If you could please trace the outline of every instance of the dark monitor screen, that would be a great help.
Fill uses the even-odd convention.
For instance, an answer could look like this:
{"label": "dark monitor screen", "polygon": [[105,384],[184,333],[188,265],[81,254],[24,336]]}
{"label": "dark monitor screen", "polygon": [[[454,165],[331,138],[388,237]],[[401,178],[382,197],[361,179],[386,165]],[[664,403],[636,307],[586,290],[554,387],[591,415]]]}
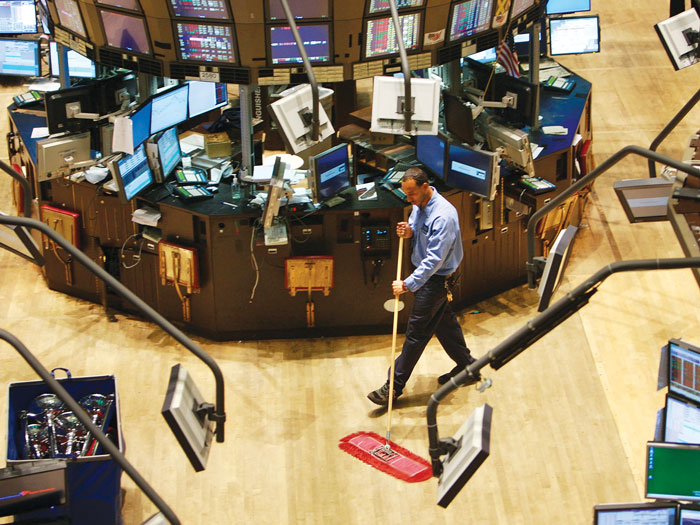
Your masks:
{"label": "dark monitor screen", "polygon": [[[86,57],[71,49],[67,49],[68,71],[68,76],[74,78],[96,78],[96,66],[94,62]],[[50,42],[50,61],[51,75],[56,77],[60,75],[60,64],[56,42]]]}
{"label": "dark monitor screen", "polygon": [[[272,26],[268,28],[271,54],[271,62],[273,65],[302,64],[302,59],[290,27],[286,26]],[[316,25],[298,25],[298,31],[310,62],[315,63],[330,62],[331,58],[329,34],[330,24],[318,24]]]}
{"label": "dark monitor screen", "polygon": [[178,48],[181,59],[187,61],[212,62],[224,62],[231,63],[236,61],[233,27],[229,25],[205,23],[176,22],[176,28]]}
{"label": "dark monitor screen", "polygon": [[[367,10],[368,14],[373,14],[391,10],[390,9],[390,4],[389,0],[368,0]],[[423,6],[425,0],[396,0],[396,5],[397,9],[417,8]]]}
{"label": "dark monitor screen", "polygon": [[138,0],[95,0],[95,3],[101,5],[106,5],[110,6],[138,12],[141,12],[141,9],[139,5]]}
{"label": "dark monitor screen", "polygon": [[513,3],[511,13],[511,18],[514,19],[534,5],[534,0],[513,0]]}
{"label": "dark monitor screen", "polygon": [[151,105],[151,127],[150,131],[151,135],[185,121],[188,117],[188,94],[189,84],[184,84],[175,88],[157,95],[152,98]]}
{"label": "dark monitor screen", "polygon": [[450,186],[467,191],[483,198],[493,200],[495,192],[495,186],[498,181],[494,180],[496,176],[497,156],[494,152],[475,150],[466,146],[450,143],[448,150],[448,163],[446,167],[446,183]]}
{"label": "dark monitor screen", "polygon": [[77,0],[55,0],[55,4],[60,25],[66,29],[86,39],[86,31],[80,12]]}
{"label": "dark monitor screen", "polygon": [[536,91],[539,87],[538,84],[531,83],[524,78],[511,77],[510,75],[503,73],[494,76],[492,81],[494,97],[495,100],[501,100],[509,92],[517,95],[517,102],[515,108],[505,108],[496,110],[504,119],[518,127],[525,125],[534,126],[537,124],[537,118]]}
{"label": "dark monitor screen", "polygon": [[135,149],[150,136],[151,116],[151,102],[148,101],[133,113],[130,117],[132,124],[133,147]]}
{"label": "dark monitor screen", "polygon": [[134,154],[123,157],[116,162],[116,169],[113,170],[113,174],[116,178],[122,200],[129,201],[152,184],[154,180],[152,173],[149,166],[144,143],[134,151]]}
{"label": "dark monitor screen", "polygon": [[0,75],[25,76],[37,76],[41,75],[40,68],[39,41],[32,40],[0,39]]}
{"label": "dark monitor screen", "polygon": [[664,441],[668,442],[692,444],[700,445],[700,406],[682,399],[667,395],[666,401],[664,427]]}
{"label": "dark monitor screen", "polygon": [[130,72],[113,74],[100,78],[97,82],[99,93],[99,114],[106,115],[122,108],[125,102],[129,103],[136,98],[138,91],[138,85],[137,74]]}
{"label": "dark monitor screen", "polygon": [[110,11],[103,9],[99,9],[101,19],[107,43],[108,46],[136,53],[147,54],[151,54],[150,43],[144,18],[114,11]]}
{"label": "dark monitor screen", "polygon": [[680,340],[673,339],[669,341],[669,378],[668,383],[670,392],[700,404],[700,348]]}
{"label": "dark monitor screen", "polygon": [[350,177],[348,147],[347,144],[340,144],[312,158],[312,167],[316,185],[317,197],[319,201],[327,200],[351,185]]}
{"label": "dark monitor screen", "polygon": [[[365,25],[366,44],[365,45],[365,58],[371,58],[385,55],[396,54],[399,52],[397,39],[392,19],[388,18],[370,19],[366,20]],[[421,13],[412,13],[399,16],[399,21],[403,34],[406,52],[419,49],[420,45]]]}
{"label": "dark monitor screen", "polygon": [[594,525],[646,524],[663,525],[675,525],[678,511],[678,504],[667,502],[656,502],[654,503],[639,503],[598,505],[594,507]]}
{"label": "dark monitor screen", "polygon": [[[295,19],[321,19],[330,18],[329,0],[289,0],[287,2],[291,12]],[[286,20],[286,16],[280,0],[267,0],[268,11],[268,20]]]}
{"label": "dark monitor screen", "polygon": [[[530,32],[524,32],[514,36],[514,47],[519,59],[530,57]],[[540,31],[540,56],[545,55],[547,43],[546,40],[546,31]]]}
{"label": "dark monitor screen", "polygon": [[230,19],[226,0],[170,0],[170,4],[173,10],[173,14],[177,17],[196,18],[219,19]]}
{"label": "dark monitor screen", "polygon": [[457,41],[477,34],[490,29],[494,2],[489,0],[467,0],[453,5],[450,17],[449,29],[449,33],[448,37],[450,41]]}
{"label": "dark monitor screen", "polygon": [[444,114],[447,131],[453,134],[463,141],[469,144],[474,144],[474,122],[471,107],[466,104],[461,98],[444,91],[443,94]]}
{"label": "dark monitor screen", "polygon": [[557,18],[549,19],[550,37],[550,55],[554,56],[561,55],[572,54],[595,53],[600,51],[600,32],[598,15],[594,16]]}
{"label": "dark monitor screen", "polygon": [[200,115],[217,108],[224,106],[228,103],[228,97],[226,84],[200,81],[189,81],[189,88],[188,100],[189,110],[189,117],[191,118]]}
{"label": "dark monitor screen", "polygon": [[162,133],[162,134],[157,140],[158,153],[162,170],[163,179],[166,179],[179,164],[182,158],[182,155],[176,127],[172,127]]}
{"label": "dark monitor screen", "polygon": [[34,0],[0,0],[0,34],[37,33],[37,12]]}
{"label": "dark monitor screen", "polygon": [[700,501],[700,445],[686,445],[670,443],[648,442],[647,447],[646,470],[646,486],[645,497],[651,499],[668,499],[684,501]]}
{"label": "dark monitor screen", "polygon": [[590,0],[549,0],[546,7],[546,15],[559,14],[564,14],[577,12],[590,11],[591,7]]}
{"label": "dark monitor screen", "polygon": [[87,86],[73,87],[46,93],[45,98],[45,105],[47,117],[47,122],[50,134],[68,131],[76,132],[86,130],[93,126],[92,121],[83,119],[69,119],[66,114],[66,104],[77,102],[80,103],[80,111],[84,113],[99,113],[99,92],[95,85],[92,84]]}
{"label": "dark monitor screen", "polygon": [[441,179],[445,178],[445,163],[446,147],[447,141],[442,135],[418,135],[416,138],[416,159],[431,173]]}
{"label": "dark monitor screen", "polygon": [[[24,512],[30,512],[39,509],[47,509],[66,504],[68,496],[66,478],[66,468],[46,468],[42,471],[39,465],[28,468],[29,472],[24,473],[20,470],[16,475],[12,472],[3,472],[0,476],[0,516],[8,516]],[[42,460],[50,463],[50,460]]]}

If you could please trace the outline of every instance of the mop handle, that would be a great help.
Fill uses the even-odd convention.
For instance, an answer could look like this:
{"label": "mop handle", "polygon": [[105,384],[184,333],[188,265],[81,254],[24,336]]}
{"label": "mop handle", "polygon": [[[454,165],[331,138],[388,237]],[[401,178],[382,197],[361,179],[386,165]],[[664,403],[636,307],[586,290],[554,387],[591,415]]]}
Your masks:
{"label": "mop handle", "polygon": [[[395,361],[399,308],[400,296],[395,294],[394,309],[391,354],[389,398],[388,403],[388,416],[386,436],[386,443],[385,447],[389,449],[391,426],[391,421],[393,402],[394,383]],[[403,251],[403,237],[399,237],[398,258],[396,276],[396,280],[401,280],[401,271]]]}

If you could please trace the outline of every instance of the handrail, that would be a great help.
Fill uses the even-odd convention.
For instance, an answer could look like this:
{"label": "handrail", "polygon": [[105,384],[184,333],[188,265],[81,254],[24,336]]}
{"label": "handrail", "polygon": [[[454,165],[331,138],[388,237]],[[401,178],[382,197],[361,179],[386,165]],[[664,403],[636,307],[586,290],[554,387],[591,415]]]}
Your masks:
{"label": "handrail", "polygon": [[174,525],[180,525],[179,519],[168,505],[129,462],[116,445],[95,425],[90,417],[84,410],[19,339],[7,331],[0,329],[0,339],[4,340],[13,347],[48,386],[95,438],[105,450],[156,506],[170,523]]}
{"label": "handrail", "polygon": [[432,394],[427,405],[427,421],[429,441],[429,448],[434,476],[439,476],[443,470],[440,456],[447,452],[440,442],[437,425],[437,408],[441,400],[461,386],[473,382],[479,378],[479,370],[490,364],[496,370],[511,360],[587,304],[590,298],[597,290],[597,286],[613,273],[643,270],[662,270],[688,268],[700,268],[700,257],[694,258],[683,258],[630,260],[614,262],[600,269],[573,290],[560,299],[480,358],[475,361]]}
{"label": "handrail", "polygon": [[694,168],[686,163],[635,145],[628,145],[617,152],[575,183],[567,188],[540,209],[535,211],[530,217],[527,226],[527,239],[528,259],[526,265],[529,289],[534,289],[536,280],[542,267],[535,262],[535,228],[538,221],[567,198],[602,174],[628,155],[633,154],[639,155],[670,166],[694,176],[700,178],[700,170]]}
{"label": "handrail", "polygon": [[213,413],[209,414],[209,419],[215,422],[217,442],[224,442],[224,423],[226,419],[224,404],[224,382],[223,375],[216,361],[181,331],[110,274],[100,267],[81,251],[66,240],[46,224],[34,219],[0,215],[0,224],[16,225],[38,230],[64,249],[76,260],[82,264],[91,272],[113,289],[117,294],[131,302],[143,315],[170,335],[206,364],[211,370],[214,375],[216,387],[216,403]]}
{"label": "handrail", "polygon": [[16,171],[7,163],[0,159],[0,168],[19,182],[23,189],[24,199],[24,208],[23,213],[25,217],[31,217],[31,212],[32,192],[31,187],[27,179]]}
{"label": "handrail", "polygon": [[411,92],[411,75],[408,63],[407,53],[406,52],[397,9],[395,0],[389,0],[392,18],[393,23],[398,45],[404,81],[404,104],[403,108],[404,120],[404,128],[407,134],[411,132],[411,117],[414,113],[413,108],[413,104]]}

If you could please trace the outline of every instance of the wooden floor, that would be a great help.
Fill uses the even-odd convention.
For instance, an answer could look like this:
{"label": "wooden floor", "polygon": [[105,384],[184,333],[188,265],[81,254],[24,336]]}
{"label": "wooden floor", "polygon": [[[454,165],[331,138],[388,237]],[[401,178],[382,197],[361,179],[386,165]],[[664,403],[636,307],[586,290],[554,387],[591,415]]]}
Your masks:
{"label": "wooden floor", "polygon": [[[590,523],[595,503],[643,500],[645,442],[653,437],[656,411],[663,405],[663,394],[655,391],[660,346],[672,336],[700,343],[699,287],[688,270],[616,275],[604,282],[590,304],[502,369],[486,371],[494,386],[482,395],[472,388],[459,390],[441,404],[437,419],[442,437],[454,433],[475,407],[487,401],[494,409],[491,455],[446,510],[435,505],[437,480],[409,485],[374,469],[337,449],[341,437],[360,430],[384,432],[386,416],[366,399],[366,393],[382,384],[391,344],[390,335],[302,340],[215,343],[195,338],[219,363],[226,378],[226,442],[213,447],[206,472],[194,473],[160,414],[170,367],[180,362],[189,370],[208,399],[213,400],[213,379],[205,366],[151,324],[123,316],[110,324],[99,306],[49,291],[36,268],[0,251],[0,326],[18,336],[48,367],[66,366],[76,375],[116,374],[128,457],[185,523],[386,523],[391,522],[497,524]],[[700,65],[674,73],[652,26],[668,16],[668,3],[660,0],[621,2],[593,1],[593,12],[601,14],[602,52],[597,55],[561,58],[561,62],[593,82],[594,153],[598,163],[627,144],[646,146],[700,86]],[[557,296],[613,260],[683,256],[669,222],[629,225],[612,189],[614,180],[647,177],[646,160],[629,158],[598,180],[590,199],[564,280]],[[460,320],[473,353],[482,355],[536,314],[536,293],[522,286],[461,311]],[[428,457],[425,406],[438,376],[452,366],[436,341],[429,346],[393,415],[392,440],[417,454]],[[0,352],[1,443],[6,443],[6,383],[37,378],[10,347]],[[139,523],[157,510],[125,475],[126,497],[123,512],[125,524]],[[691,133],[700,128],[700,110],[696,109],[659,150],[679,159]],[[9,211],[9,178],[0,177],[0,210]],[[2,108],[20,87],[3,88]]]}

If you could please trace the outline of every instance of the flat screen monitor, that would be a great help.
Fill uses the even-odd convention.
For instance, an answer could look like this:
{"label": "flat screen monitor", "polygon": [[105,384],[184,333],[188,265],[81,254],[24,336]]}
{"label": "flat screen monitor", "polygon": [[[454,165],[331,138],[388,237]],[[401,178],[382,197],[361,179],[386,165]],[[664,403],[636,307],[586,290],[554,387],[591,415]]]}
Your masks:
{"label": "flat screen monitor", "polygon": [[513,0],[512,8],[511,13],[511,19],[514,19],[533,6],[536,0]]}
{"label": "flat screen monitor", "polygon": [[695,506],[691,507],[681,506],[679,513],[679,525],[700,525],[700,507]]}
{"label": "flat screen monitor", "polygon": [[[81,54],[71,49],[66,49],[68,65],[68,76],[74,78],[96,78],[96,66],[94,62]],[[60,62],[56,42],[50,42],[50,60],[51,76],[58,77],[60,74]]]}
{"label": "flat screen monitor", "polygon": [[[287,2],[291,12],[295,19],[325,19],[330,18],[330,13],[329,0],[289,0]],[[283,21],[287,20],[280,0],[266,0],[268,20],[275,21],[279,20]]]}
{"label": "flat screen monitor", "polygon": [[235,44],[233,26],[224,24],[183,22],[175,22],[179,55],[183,61],[234,63],[236,58]]}
{"label": "flat screen monitor", "polygon": [[554,56],[572,54],[595,53],[600,51],[600,38],[599,17],[597,15],[593,16],[558,18],[553,18],[549,20],[550,35],[550,55]]}
{"label": "flat screen monitor", "polygon": [[[298,31],[308,58],[311,63],[331,63],[330,32],[330,24],[323,24],[298,24]],[[270,55],[270,61],[272,65],[288,65],[299,64],[303,62],[296,42],[289,26],[268,26],[268,32]]]}
{"label": "flat screen monitor", "polygon": [[45,106],[47,117],[47,122],[50,134],[58,133],[68,131],[76,132],[85,130],[94,126],[91,120],[68,118],[66,108],[67,104],[80,103],[80,111],[83,113],[99,113],[99,100],[98,91],[94,85],[87,85],[68,88],[51,92],[47,92],[45,96]]}
{"label": "flat screen monitor", "polygon": [[228,95],[225,83],[218,83],[198,81],[189,81],[189,88],[188,100],[189,112],[189,118],[197,116],[228,104]]}
{"label": "flat screen monitor", "polygon": [[60,25],[64,28],[86,39],[86,32],[83,20],[79,8],[77,0],[55,0],[55,4]]}
{"label": "flat screen monitor", "polygon": [[138,79],[136,74],[131,72],[123,72],[121,73],[111,74],[98,79],[97,84],[99,95],[99,114],[106,115],[126,107],[130,103],[135,100],[138,93]]}
{"label": "flat screen monitor", "polygon": [[162,133],[157,140],[157,144],[158,154],[162,171],[162,176],[165,181],[173,171],[181,163],[182,155],[176,126],[172,127]]}
{"label": "flat screen monitor", "polygon": [[443,135],[439,134],[437,135],[418,135],[416,138],[416,144],[415,148],[416,154],[416,159],[433,175],[443,180],[445,176],[445,161],[447,141]]}
{"label": "flat screen monitor", "polygon": [[[24,512],[29,512],[39,509],[48,509],[68,503],[68,495],[65,463],[61,464],[56,460],[42,460],[32,464],[15,466],[0,471],[0,516],[8,516]],[[47,463],[42,466],[38,463]]]}
{"label": "flat screen monitor", "polygon": [[135,149],[146,140],[150,136],[151,116],[151,102],[148,101],[137,109],[130,117],[132,124],[133,149]]}
{"label": "flat screen monitor", "polygon": [[444,116],[447,131],[453,134],[464,142],[473,145],[475,141],[474,136],[474,121],[471,107],[463,100],[459,97],[451,94],[447,91],[443,91]]}
{"label": "flat screen monitor", "polygon": [[446,168],[446,183],[450,186],[466,191],[488,200],[493,200],[499,180],[498,154],[481,150],[476,150],[465,145],[450,143],[448,147],[448,162]]}
{"label": "flat screen monitor", "polygon": [[549,306],[553,292],[557,289],[563,275],[570,254],[573,241],[578,229],[575,225],[569,225],[565,230],[561,230],[555,239],[547,257],[545,266],[538,290],[540,296],[540,300],[538,304],[538,313],[546,310]]}
{"label": "flat screen monitor", "polygon": [[478,52],[468,56],[468,58],[474,61],[484,64],[495,62],[497,58],[496,49],[497,48],[494,47]]}
{"label": "flat screen monitor", "polygon": [[183,84],[175,88],[157,95],[152,98],[151,105],[151,118],[150,135],[174,126],[188,119],[188,94],[189,84]]}
{"label": "flat screen monitor", "polygon": [[669,395],[667,395],[666,400],[664,423],[664,441],[668,442],[692,444],[700,445],[700,406],[686,400]]}
{"label": "flat screen monitor", "polygon": [[591,5],[590,0],[549,0],[546,7],[546,15],[567,14],[577,12],[591,11]]}
{"label": "flat screen monitor", "polygon": [[507,121],[519,128],[527,125],[534,127],[537,123],[538,118],[537,109],[537,92],[539,85],[528,81],[524,78],[517,78],[504,73],[494,76],[492,82],[493,86],[494,100],[501,100],[508,93],[513,93],[517,95],[517,101],[515,107],[509,107],[495,110]]}
{"label": "flat screen monitor", "polygon": [[678,339],[671,339],[669,342],[669,392],[683,397],[696,403],[700,403],[700,348]]}
{"label": "flat screen monitor", "polygon": [[[405,134],[405,117],[403,112],[405,89],[404,79],[399,77],[375,76],[374,81],[372,101],[371,124],[370,130],[374,132],[381,132],[395,134]],[[440,99],[440,81],[433,79],[411,78],[411,87],[412,109],[410,133],[414,135],[426,134],[433,135],[437,134],[438,130]]]}
{"label": "flat screen monitor", "polygon": [[135,53],[146,54],[151,54],[150,42],[144,17],[131,15],[119,12],[102,9],[98,9],[104,30],[105,35],[108,46],[119,49]]}
{"label": "flat screen monitor", "polygon": [[335,195],[351,186],[349,163],[348,145],[344,143],[336,146],[318,155],[312,157],[311,164],[314,176],[316,194],[315,196],[318,201],[324,201],[329,199]]}
{"label": "flat screen monitor", "polygon": [[38,76],[41,74],[40,67],[39,40],[0,39],[0,75],[23,76]]}
{"label": "flat screen monitor", "polygon": [[[520,34],[514,35],[514,47],[519,59],[529,58],[531,49],[530,40],[530,35],[529,30]],[[540,31],[540,56],[545,55],[547,43],[546,40],[546,31]]]}
{"label": "flat screen monitor", "polygon": [[467,0],[453,4],[450,15],[448,40],[453,41],[458,41],[470,37],[488,30],[491,26],[491,22],[494,2],[490,0]]}
{"label": "flat screen monitor", "polygon": [[170,0],[170,5],[172,9],[173,13],[176,17],[214,19],[230,19],[228,4],[225,0]]}
{"label": "flat screen monitor", "polygon": [[700,31],[700,0],[693,0],[695,9],[689,9],[658,23],[654,27],[675,70],[687,68],[699,61],[697,50],[698,46],[697,40],[691,36]]}
{"label": "flat screen monitor", "polygon": [[95,3],[99,5],[105,5],[119,8],[137,12],[142,12],[138,0],[95,0]]}
{"label": "flat screen monitor", "polygon": [[[365,58],[371,58],[399,53],[398,42],[392,19],[388,18],[369,19],[365,21],[365,35],[366,41],[364,51]],[[404,45],[407,52],[418,50],[420,46],[421,24],[421,13],[417,12],[399,16],[399,22],[402,29]]]}
{"label": "flat screen monitor", "polygon": [[34,0],[0,0],[0,34],[8,34],[37,33],[37,12],[36,5]]}
{"label": "flat screen monitor", "polygon": [[649,524],[660,525],[675,525],[678,512],[678,504],[669,502],[657,502],[653,503],[636,503],[595,505],[593,525]]}
{"label": "flat screen monitor", "polygon": [[700,501],[700,445],[693,445],[653,442],[647,442],[646,473],[646,484],[645,497],[651,499],[666,499],[684,501]]}
{"label": "flat screen monitor", "polygon": [[[372,14],[390,11],[390,4],[389,0],[367,0],[367,13]],[[398,10],[404,9],[418,8],[424,6],[424,0],[396,0],[396,6]]]}
{"label": "flat screen monitor", "polygon": [[144,143],[135,150],[133,155],[128,155],[110,163],[110,168],[113,176],[116,180],[119,189],[120,197],[123,202],[128,202],[141,192],[147,188],[154,182],[154,178],[150,169]]}

